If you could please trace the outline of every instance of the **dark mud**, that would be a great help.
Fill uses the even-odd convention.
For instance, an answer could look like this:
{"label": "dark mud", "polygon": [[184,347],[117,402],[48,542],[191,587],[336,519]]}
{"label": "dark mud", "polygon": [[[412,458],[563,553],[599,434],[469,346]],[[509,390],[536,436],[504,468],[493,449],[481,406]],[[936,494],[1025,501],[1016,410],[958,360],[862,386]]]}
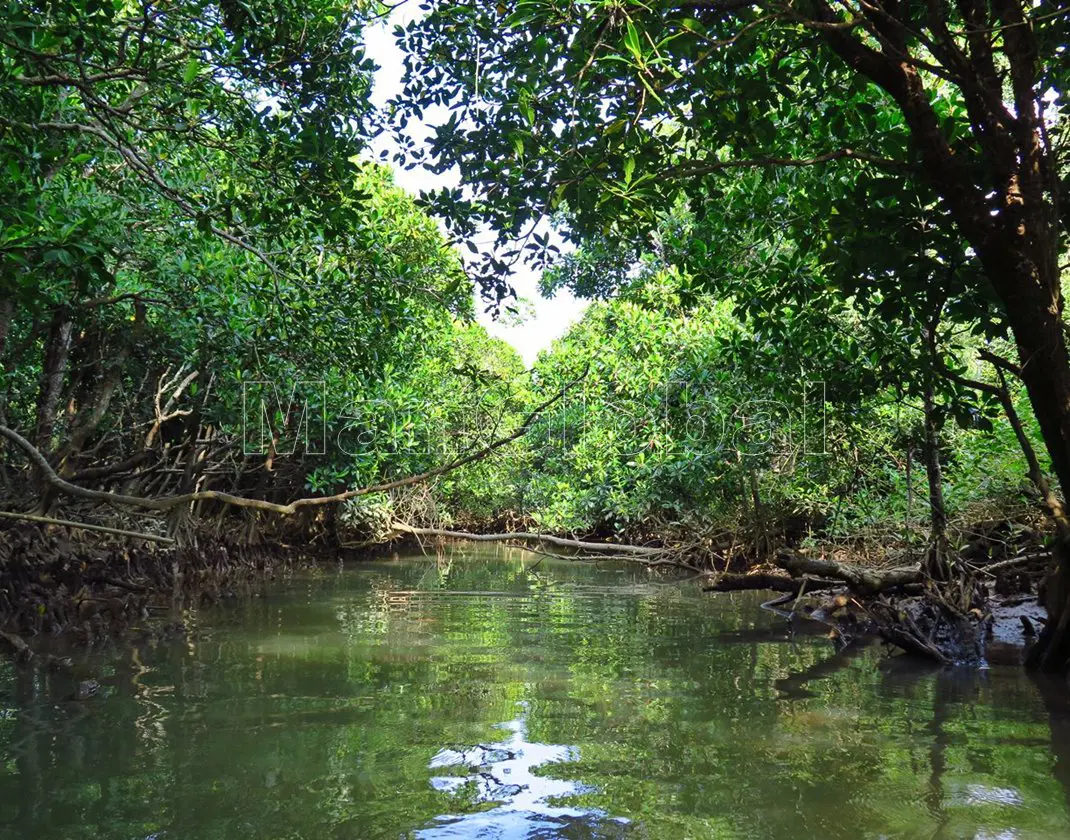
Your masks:
{"label": "dark mud", "polygon": [[84,540],[32,525],[18,524],[0,530],[0,643],[18,658],[27,658],[35,652],[66,644],[91,645],[128,633],[172,635],[183,631],[173,620],[181,606],[228,599],[252,593],[282,576],[338,556],[324,549],[276,544],[240,545],[214,539],[186,547],[164,547],[88,537]]}

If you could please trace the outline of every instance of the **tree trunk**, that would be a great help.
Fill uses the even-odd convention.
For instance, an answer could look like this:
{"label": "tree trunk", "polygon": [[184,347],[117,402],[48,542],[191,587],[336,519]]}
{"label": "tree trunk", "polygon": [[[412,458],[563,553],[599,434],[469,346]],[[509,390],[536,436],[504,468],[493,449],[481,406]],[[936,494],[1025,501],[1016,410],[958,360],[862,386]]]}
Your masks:
{"label": "tree trunk", "polygon": [[1017,345],[1021,367],[1021,377],[1025,385],[1056,475],[1064,493],[1070,486],[1070,363],[1065,342],[1061,295],[1028,307],[1032,311],[1021,312],[1023,302],[1008,302],[1008,312]]}
{"label": "tree trunk", "polygon": [[65,307],[60,306],[55,312],[51,321],[45,347],[45,355],[40,378],[36,417],[35,442],[38,449],[45,454],[51,452],[51,445],[59,403],[62,395],[72,334],[73,325]]}
{"label": "tree trunk", "polygon": [[1055,523],[1058,535],[1062,539],[1070,540],[1070,522],[1062,499],[1053,491],[1031,441],[1026,433],[1016,408],[1002,370],[997,367],[996,372],[1000,383],[996,393],[1027,462],[1029,477],[1040,495]]}
{"label": "tree trunk", "polygon": [[4,351],[6,347],[6,341],[10,326],[13,313],[13,300],[10,298],[0,300],[0,360],[4,355]]}
{"label": "tree trunk", "polygon": [[945,581],[951,577],[948,561],[947,530],[947,516],[942,486],[943,482],[940,460],[940,426],[936,414],[932,374],[927,377],[924,394],[924,453],[930,505],[931,533],[925,572],[934,580]]}
{"label": "tree trunk", "polygon": [[753,507],[754,548],[756,561],[764,562],[771,552],[771,541],[768,531],[764,507],[761,499],[757,469],[751,469],[749,473],[749,486]]}
{"label": "tree trunk", "polygon": [[123,336],[119,336],[119,349],[107,353],[98,383],[86,399],[72,422],[69,440],[63,445],[57,458],[63,458],[61,474],[69,477],[75,473],[75,460],[104,418],[114,395],[122,379],[125,364],[135,344],[140,340],[145,320],[145,307],[139,303],[135,307],[134,326]]}
{"label": "tree trunk", "polygon": [[112,360],[97,386],[75,416],[68,441],[61,448],[56,460],[63,460],[61,474],[69,477],[76,472],[74,463],[92,434],[97,430],[107,411],[121,378],[121,364],[126,354],[120,352],[118,359]]}
{"label": "tree trunk", "polygon": [[[1010,250],[1003,267],[1015,274],[992,281],[1004,301],[1019,354],[1021,377],[1025,385],[1063,496],[1070,487],[1070,364],[1064,335],[1063,304],[1057,269],[1051,260],[1030,261]],[[1070,542],[1061,532],[1052,548],[1056,563],[1046,579],[1044,603],[1050,618],[1029,656],[1028,663],[1031,667],[1061,672],[1070,667]]]}
{"label": "tree trunk", "polygon": [[[1062,230],[1058,214],[1058,159],[1048,140],[1040,101],[1043,83],[1037,33],[1023,2],[973,4],[969,13],[969,51],[956,58],[950,77],[964,96],[977,149],[974,154],[959,154],[950,142],[921,71],[907,54],[907,19],[878,4],[861,13],[884,38],[879,49],[862,39],[854,28],[844,28],[838,7],[824,0],[813,3],[822,38],[850,67],[882,88],[899,106],[919,156],[923,177],[938,194],[962,234],[980,258],[987,277],[1004,306],[1018,349],[1022,375],[1063,495],[1070,491],[1070,362],[1064,337],[1063,304],[1058,266]],[[1050,621],[1038,642],[1032,664],[1063,671],[1070,663],[1070,546],[1061,538],[1054,554],[1060,558],[1048,581]],[[948,20],[937,4],[931,4],[935,28],[948,32]],[[999,44],[987,41],[986,32],[1000,32]]]}
{"label": "tree trunk", "polygon": [[[4,360],[7,341],[14,309],[13,301],[10,297],[0,301],[0,360]],[[0,423],[7,425],[6,410],[6,398],[7,394],[6,389],[0,390]]]}

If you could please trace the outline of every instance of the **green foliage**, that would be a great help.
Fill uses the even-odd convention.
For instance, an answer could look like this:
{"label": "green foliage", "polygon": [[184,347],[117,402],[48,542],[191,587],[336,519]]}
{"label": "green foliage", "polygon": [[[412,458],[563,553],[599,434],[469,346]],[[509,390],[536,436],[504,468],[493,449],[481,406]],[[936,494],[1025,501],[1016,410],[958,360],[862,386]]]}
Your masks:
{"label": "green foliage", "polygon": [[[696,296],[677,272],[656,270],[650,258],[620,298],[590,306],[583,319],[541,357],[535,369],[537,387],[546,393],[587,370],[579,385],[523,442],[530,452],[519,475],[525,510],[537,524],[555,532],[598,532],[633,538],[652,533],[694,533],[712,526],[744,533],[755,528],[755,516],[771,532],[813,529],[831,538],[865,535],[909,544],[928,537],[929,510],[923,457],[922,410],[901,370],[880,360],[896,360],[888,329],[879,334],[857,307],[843,301],[797,324],[783,318],[772,333],[760,313],[741,321],[739,301]],[[942,440],[948,514],[962,519],[1013,510],[1034,499],[1018,444],[1005,418],[967,413],[960,423],[945,424]],[[952,362],[973,352],[960,344],[947,349]],[[1036,441],[1040,432],[1030,417],[1026,431]],[[986,374],[966,365],[964,372],[981,380]]]}
{"label": "green foliage", "polygon": [[[171,4],[87,1],[43,6],[8,3],[0,20],[0,260],[1,314],[0,420],[25,431],[68,474],[151,447],[184,446],[194,459],[198,436],[213,439],[229,489],[279,497],[330,491],[439,464],[449,444],[468,446],[490,427],[470,423],[472,440],[460,438],[462,404],[490,379],[516,376],[516,359],[468,323],[474,313],[470,283],[435,223],[392,183],[390,173],[361,159],[375,120],[368,103],[371,67],[360,41],[366,19],[382,11],[377,4],[267,0],[239,4],[202,2]],[[291,450],[310,433],[315,451]],[[249,477],[250,461],[262,463],[263,478]],[[491,386],[489,412],[503,400]],[[148,479],[155,493],[175,485]],[[266,424],[258,415],[261,396],[266,400]]]}
{"label": "green foliage", "polygon": [[[433,519],[480,526],[527,515],[545,529],[623,534],[756,519],[758,510],[825,520],[832,533],[892,522],[908,531],[925,517],[906,485],[904,453],[920,451],[917,405],[931,391],[955,510],[989,495],[1021,497],[1020,462],[995,400],[960,381],[987,375],[973,363],[978,350],[1003,347],[1009,329],[975,249],[934,186],[912,171],[911,129],[898,104],[838,59],[818,31],[749,6],[718,17],[679,3],[434,3],[398,36],[411,57],[406,90],[390,110],[399,131],[433,105],[447,108],[428,148],[406,147],[400,159],[459,169],[465,187],[424,196],[422,208],[361,154],[382,119],[368,105],[371,68],[360,42],[378,4],[266,0],[237,4],[83,0],[43,6],[7,3],[0,28],[0,283],[1,420],[26,431],[68,476],[142,449],[214,447],[229,489],[281,499],[305,492],[326,493],[426,471],[513,432],[532,408],[578,377],[580,382],[508,452],[439,478],[421,510]],[[509,268],[522,257],[544,268],[543,292],[565,289],[601,301],[526,374],[517,354],[473,324],[471,270],[491,297],[505,295]],[[930,78],[927,95],[951,147],[982,183],[987,176],[959,86]],[[428,211],[462,239],[489,223],[502,248],[467,271]],[[235,452],[249,432],[249,394],[269,398],[264,450]],[[579,247],[562,255],[535,226],[546,214]],[[322,451],[288,450],[322,416]],[[1044,59],[1041,76],[1054,84],[1061,72]],[[1063,24],[1045,19],[1041,40]]]}
{"label": "green foliage", "polygon": [[[964,381],[978,350],[1002,347],[1013,331],[1018,347],[1032,346],[1046,302],[1019,303],[1030,287],[1058,288],[1059,230],[1048,230],[1057,203],[1051,175],[1065,169],[1065,109],[1051,97],[1064,90],[1066,15],[1019,4],[941,7],[919,17],[908,6],[846,12],[821,1],[792,6],[564,0],[491,4],[428,3],[427,14],[397,32],[409,59],[405,91],[394,104],[403,136],[406,118],[434,105],[446,106],[430,147],[408,149],[410,159],[458,170],[468,192],[440,191],[424,198],[462,236],[486,224],[498,233],[498,246],[545,268],[544,291],[568,288],[583,297],[636,299],[663,275],[675,276],[680,304],[708,321],[704,295],[728,305],[741,330],[717,342],[706,363],[735,374],[749,400],[758,395],[778,401],[800,381],[822,381],[845,448],[833,457],[864,457],[863,473],[919,442],[916,423],[889,428],[885,403],[901,408],[929,401],[938,431],[963,447],[958,430],[992,431],[1001,414],[995,399]],[[574,449],[580,483],[553,477],[562,460],[534,485],[551,521],[582,528],[636,521],[698,487],[656,493],[638,480],[648,465],[623,454],[639,440],[626,417],[601,418],[593,425],[613,435],[611,444],[588,431]],[[846,461],[809,487],[785,487],[786,496],[846,512],[860,485]],[[1046,369],[1023,357],[1034,408],[1047,413],[1045,440],[1065,481],[1061,439],[1049,431],[1065,421]],[[548,215],[579,249],[560,257],[530,237],[531,227]],[[640,349],[601,340],[607,355],[660,370],[662,350]],[[625,478],[582,452],[586,445],[636,471]],[[485,283],[502,293],[501,264],[487,256]],[[1051,370],[1066,364],[1060,341],[1052,337],[1038,352],[1052,353]],[[636,429],[649,422],[647,406],[634,399],[619,414],[634,410]],[[1025,137],[1044,162],[1026,172]],[[570,348],[556,351],[594,359],[601,353]],[[688,470],[670,448],[664,455],[675,469]],[[1021,185],[1046,170],[1028,197]],[[1043,119],[1031,115],[1040,99],[1047,103]],[[1018,119],[1008,111],[1011,80]]]}

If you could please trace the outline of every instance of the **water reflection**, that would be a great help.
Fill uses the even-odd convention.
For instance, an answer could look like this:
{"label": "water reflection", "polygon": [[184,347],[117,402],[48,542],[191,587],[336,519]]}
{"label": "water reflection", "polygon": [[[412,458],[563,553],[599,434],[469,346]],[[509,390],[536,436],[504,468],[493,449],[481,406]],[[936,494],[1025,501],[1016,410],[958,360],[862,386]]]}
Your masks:
{"label": "water reflection", "polygon": [[459,550],[446,557],[365,564],[299,581],[260,598],[183,617],[201,631],[187,642],[94,652],[77,665],[102,687],[89,701],[72,701],[73,679],[38,665],[18,671],[0,664],[0,840],[246,840],[398,840],[402,838],[739,838],[743,840],[1018,837],[1039,840],[1070,837],[1070,703],[1065,685],[1034,683],[1018,669],[996,665],[986,672],[925,669],[906,659],[888,660],[879,646],[835,654],[827,639],[795,633],[759,607],[762,595],[703,595],[700,584],[665,585],[638,568],[549,562],[518,553]]}
{"label": "water reflection", "polygon": [[520,702],[521,715],[498,726],[510,734],[501,742],[440,750],[430,761],[429,768],[447,774],[434,776],[429,782],[434,789],[451,795],[469,813],[441,815],[434,825],[416,833],[416,837],[431,840],[451,838],[620,837],[629,822],[623,819],[609,819],[605,813],[596,809],[555,806],[553,800],[591,791],[589,786],[536,773],[536,768],[578,760],[578,752],[574,747],[536,743],[528,740],[525,718],[528,704]]}

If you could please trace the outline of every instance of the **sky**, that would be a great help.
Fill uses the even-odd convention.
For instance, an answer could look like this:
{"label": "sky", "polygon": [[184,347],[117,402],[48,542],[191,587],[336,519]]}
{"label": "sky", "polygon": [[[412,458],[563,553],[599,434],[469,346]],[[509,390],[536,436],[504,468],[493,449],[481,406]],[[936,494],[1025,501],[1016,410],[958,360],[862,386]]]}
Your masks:
{"label": "sky", "polygon": [[[519,326],[506,326],[482,312],[483,306],[477,301],[479,319],[489,333],[510,343],[530,367],[540,351],[565,332],[569,326],[580,318],[587,304],[564,290],[557,293],[553,299],[542,298],[537,289],[539,273],[520,265],[515,271],[512,282],[518,296],[530,300],[533,305],[533,313]],[[417,10],[416,4],[402,4],[392,15],[389,21],[365,31],[367,54],[380,68],[376,74],[372,99],[376,105],[383,105],[400,91],[400,83],[403,70],[403,56],[392,35],[393,25],[406,23]],[[395,169],[395,182],[404,189],[415,194],[423,190],[446,186],[458,186],[459,178],[456,172],[437,175],[421,167],[410,170]],[[372,144],[372,153],[375,159],[383,149],[393,153],[397,147],[385,133]],[[484,239],[476,238],[476,245],[487,246],[493,237],[488,233]],[[425,113],[432,123],[438,120],[434,109]],[[559,247],[564,244],[557,240]]]}

